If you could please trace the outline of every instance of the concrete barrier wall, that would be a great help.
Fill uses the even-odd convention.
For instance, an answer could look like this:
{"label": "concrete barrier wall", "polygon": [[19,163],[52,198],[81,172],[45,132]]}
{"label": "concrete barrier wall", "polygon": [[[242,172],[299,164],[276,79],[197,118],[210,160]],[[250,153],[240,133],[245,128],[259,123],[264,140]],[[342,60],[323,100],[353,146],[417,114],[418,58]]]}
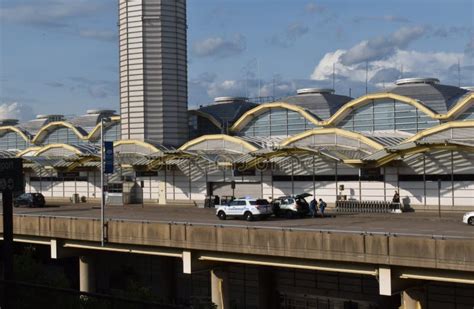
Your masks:
{"label": "concrete barrier wall", "polygon": [[[179,248],[244,254],[324,260],[430,268],[469,271],[474,271],[474,241],[470,239],[424,237],[387,234],[374,234],[309,230],[300,230],[280,228],[262,228],[242,226],[211,225],[110,220],[108,224],[108,239],[109,243],[147,246]],[[100,221],[96,219],[86,219],[25,216],[17,214],[14,218],[14,234],[50,238],[100,242]]]}

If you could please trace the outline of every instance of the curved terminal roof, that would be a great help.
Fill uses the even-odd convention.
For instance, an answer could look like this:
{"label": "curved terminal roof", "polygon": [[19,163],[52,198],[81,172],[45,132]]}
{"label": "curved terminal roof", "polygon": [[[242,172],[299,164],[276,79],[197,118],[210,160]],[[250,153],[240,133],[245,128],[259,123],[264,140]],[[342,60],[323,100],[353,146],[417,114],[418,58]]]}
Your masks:
{"label": "curved terminal roof", "polygon": [[201,107],[196,111],[207,114],[218,121],[222,126],[227,124],[230,126],[246,112],[251,109],[256,107],[258,104],[250,102],[239,100],[224,103],[212,104],[207,106]]}
{"label": "curved terminal roof", "polygon": [[[346,103],[352,100],[352,98],[347,96],[339,95],[335,94],[329,89],[320,89],[319,88],[320,92],[316,91],[311,91],[303,92],[307,89],[300,89],[300,94],[279,99],[279,101],[299,106],[305,109],[313,114],[320,120],[327,119],[329,118]],[[311,88],[307,90],[312,90]]]}
{"label": "curved terminal roof", "polygon": [[388,90],[388,92],[412,98],[421,102],[427,107],[439,114],[445,114],[465,95],[469,92],[468,90],[454,86],[439,84],[437,80],[432,78],[428,78],[424,79],[420,78],[413,78],[409,79],[397,80],[396,86]]}

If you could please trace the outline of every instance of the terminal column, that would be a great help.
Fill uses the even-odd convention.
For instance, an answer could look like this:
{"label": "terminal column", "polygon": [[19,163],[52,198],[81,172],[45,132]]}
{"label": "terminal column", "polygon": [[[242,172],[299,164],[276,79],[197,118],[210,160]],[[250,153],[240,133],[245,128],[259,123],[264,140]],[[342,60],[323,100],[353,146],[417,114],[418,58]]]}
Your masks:
{"label": "terminal column", "polygon": [[95,277],[94,256],[79,256],[79,271],[80,291],[83,292],[89,292],[87,293],[95,292]]}
{"label": "terminal column", "polygon": [[216,268],[211,270],[211,297],[212,301],[217,307],[217,309],[225,309],[229,308],[229,291],[228,286],[229,284],[227,268],[223,267],[221,268]]}
{"label": "terminal column", "polygon": [[402,293],[401,297],[402,297],[401,301],[402,305],[401,308],[406,309],[421,309],[426,308],[426,294],[424,289],[419,287],[415,287],[417,288],[411,288],[404,291]]}

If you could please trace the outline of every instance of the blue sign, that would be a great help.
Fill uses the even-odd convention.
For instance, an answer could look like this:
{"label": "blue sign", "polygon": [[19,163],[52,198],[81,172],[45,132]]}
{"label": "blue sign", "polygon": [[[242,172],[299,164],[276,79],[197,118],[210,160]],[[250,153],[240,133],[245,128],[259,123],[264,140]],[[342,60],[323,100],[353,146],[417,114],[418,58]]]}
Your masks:
{"label": "blue sign", "polygon": [[104,142],[104,173],[108,174],[112,174],[114,171],[114,151],[113,142]]}

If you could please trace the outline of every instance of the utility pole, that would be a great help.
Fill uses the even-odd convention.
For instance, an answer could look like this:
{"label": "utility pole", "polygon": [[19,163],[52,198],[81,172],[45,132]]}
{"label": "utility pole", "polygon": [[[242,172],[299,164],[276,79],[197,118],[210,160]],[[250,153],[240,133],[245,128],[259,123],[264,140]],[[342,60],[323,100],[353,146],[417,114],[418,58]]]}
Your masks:
{"label": "utility pole", "polygon": [[100,168],[101,173],[101,225],[101,246],[104,247],[105,243],[105,194],[104,177],[105,179],[104,172],[104,122],[104,117],[101,118],[101,125],[100,138],[101,142],[100,149],[101,169]]}

